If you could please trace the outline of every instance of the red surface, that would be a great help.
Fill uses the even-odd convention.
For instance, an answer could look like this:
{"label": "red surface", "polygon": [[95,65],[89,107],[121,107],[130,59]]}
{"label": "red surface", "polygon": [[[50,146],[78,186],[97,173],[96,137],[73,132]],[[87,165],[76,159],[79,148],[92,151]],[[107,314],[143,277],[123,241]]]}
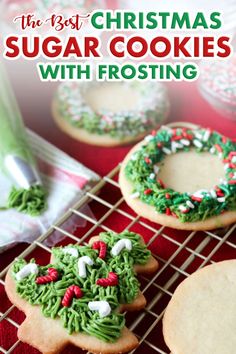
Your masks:
{"label": "red surface", "polygon": [[[108,148],[104,148],[86,145],[78,142],[70,138],[60,131],[55,125],[52,119],[50,111],[50,105],[54,89],[54,85],[50,84],[36,84],[44,88],[35,101],[34,80],[33,76],[27,78],[33,81],[32,86],[23,85],[23,90],[17,90],[17,95],[25,121],[26,125],[46,139],[88,167],[100,174],[105,175],[123,159],[130,147]],[[206,103],[200,95],[198,91],[196,83],[174,83],[168,85],[169,93],[172,105],[170,115],[168,121],[187,121],[211,127],[230,137],[235,138],[236,128],[236,123],[227,119],[220,115]],[[13,326],[4,321],[0,325],[0,342],[3,347],[8,348],[14,343],[16,336],[16,332]],[[19,245],[0,256],[0,269],[5,266],[26,247],[23,245]],[[162,257],[167,259],[175,249],[172,243],[167,244],[164,239],[163,242],[159,241],[158,250],[155,249]],[[25,345],[22,345],[14,350],[14,353],[21,354],[35,354],[39,352]],[[0,297],[3,308],[7,308],[9,304],[4,293],[3,287],[0,286]],[[112,226],[117,225],[117,231],[121,231],[125,225],[124,221],[119,218],[116,221],[113,217]],[[37,258],[42,263],[47,261],[44,251],[37,249]],[[22,320],[22,315],[18,310],[11,316],[19,322]],[[184,240],[184,233],[176,232],[174,237],[181,242]],[[218,259],[235,257],[235,254],[227,253],[219,255]],[[101,215],[103,211],[99,206],[96,211],[96,215]],[[76,353],[76,350],[71,348],[65,351],[65,353]],[[183,254],[177,262],[182,265],[184,258]],[[11,75],[14,76],[14,71],[11,71]],[[18,78],[21,72],[17,72]],[[108,190],[107,193],[113,193]]]}

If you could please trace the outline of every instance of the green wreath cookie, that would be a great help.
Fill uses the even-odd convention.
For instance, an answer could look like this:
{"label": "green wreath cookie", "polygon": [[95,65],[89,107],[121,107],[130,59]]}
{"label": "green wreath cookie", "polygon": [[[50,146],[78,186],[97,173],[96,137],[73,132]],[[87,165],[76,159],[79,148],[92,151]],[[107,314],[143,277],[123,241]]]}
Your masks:
{"label": "green wreath cookie", "polygon": [[[15,262],[6,279],[6,290],[10,300],[25,312],[27,318],[20,328],[18,335],[24,341],[34,346],[44,353],[58,353],[68,342],[93,352],[110,353],[126,352],[137,346],[137,339],[125,326],[125,319],[122,310],[136,310],[144,307],[146,300],[139,290],[139,283],[136,276],[136,272],[151,273],[157,269],[158,264],[146,247],[140,235],[125,230],[122,234],[117,234],[112,232],[102,233],[98,237],[92,238],[90,244],[85,246],[75,245],[69,245],[65,247],[53,248],[52,253],[52,263],[42,267],[33,260],[28,263],[21,259]],[[41,335],[47,338],[51,335],[46,331],[49,326],[58,333],[55,337],[51,336],[50,341],[39,341],[33,328],[28,329],[33,318],[37,320],[30,325],[37,327],[38,322],[42,332]],[[28,331],[24,330],[27,324]],[[31,330],[31,336],[27,335]]]}
{"label": "green wreath cookie", "polygon": [[97,145],[105,145],[109,146],[132,142],[142,138],[148,132],[164,121],[167,115],[169,104],[165,88],[160,83],[146,82],[121,82],[117,83],[107,82],[88,82],[84,83],[69,82],[60,84],[53,105],[53,113],[55,120],[60,127],[66,132],[79,140]]}
{"label": "green wreath cookie", "polygon": [[[183,128],[169,129],[162,129],[146,137],[144,143],[134,148],[128,155],[123,164],[120,175],[120,181],[121,189],[128,204],[139,214],[152,220],[171,227],[186,229],[208,229],[224,226],[236,220],[236,143],[233,141],[209,129],[189,129]],[[196,190],[191,193],[187,192],[179,192],[165,185],[165,181],[158,178],[166,157],[181,152],[191,152],[192,155],[206,153],[216,156],[222,161],[222,172],[224,170],[224,177],[209,189],[204,189]],[[201,173],[201,170],[196,170],[195,175]],[[210,173],[214,174],[214,171],[209,168]],[[208,163],[207,159],[203,162]],[[190,178],[194,179],[194,175]]]}

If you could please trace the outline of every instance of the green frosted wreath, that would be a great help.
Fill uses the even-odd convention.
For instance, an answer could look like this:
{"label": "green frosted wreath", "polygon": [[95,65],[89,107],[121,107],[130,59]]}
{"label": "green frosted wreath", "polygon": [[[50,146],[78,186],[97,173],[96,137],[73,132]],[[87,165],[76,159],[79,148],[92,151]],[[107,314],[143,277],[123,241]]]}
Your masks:
{"label": "green frosted wreath", "polygon": [[[125,170],[126,177],[132,183],[133,191],[132,198],[138,198],[145,203],[155,207],[156,212],[176,217],[182,222],[191,222],[204,220],[212,216],[218,215],[226,211],[232,211],[236,210],[236,143],[222,135],[209,129],[192,129],[183,128],[169,129],[162,129],[146,137],[147,145],[142,145],[140,149],[135,152],[127,164]],[[193,193],[181,193],[165,186],[164,182],[158,178],[158,174],[160,167],[157,165],[164,160],[165,156],[183,151],[188,151],[193,148],[197,153],[208,152],[219,157],[223,161],[225,172],[225,177],[214,187],[210,190],[199,190]]]}

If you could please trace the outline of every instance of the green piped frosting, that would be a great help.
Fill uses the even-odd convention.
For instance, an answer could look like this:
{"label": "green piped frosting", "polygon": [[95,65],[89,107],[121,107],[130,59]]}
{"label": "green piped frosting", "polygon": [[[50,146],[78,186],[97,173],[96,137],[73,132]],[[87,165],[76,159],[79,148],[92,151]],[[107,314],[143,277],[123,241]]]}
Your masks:
{"label": "green piped frosting", "polygon": [[140,93],[140,99],[134,110],[121,110],[118,112],[112,112],[106,109],[99,111],[94,111],[86,102],[84,95],[89,88],[95,86],[98,91],[101,85],[95,82],[83,83],[67,82],[61,84],[58,89],[56,96],[56,103],[59,114],[74,128],[83,129],[92,134],[105,135],[122,140],[128,137],[135,137],[149,131],[165,120],[169,107],[169,103],[165,88],[161,84],[150,82],[141,82],[122,83],[123,86],[129,85],[131,89]]}
{"label": "green piped frosting", "polygon": [[35,185],[27,189],[13,187],[9,195],[8,200],[7,208],[15,208],[17,211],[25,213],[31,216],[37,216],[41,214],[42,214],[42,212],[46,210],[47,206],[47,204],[46,200],[47,194],[44,189],[41,185]]}
{"label": "green piped frosting", "polygon": [[[117,312],[117,310],[121,304],[132,303],[138,294],[139,288],[139,283],[133,268],[134,264],[146,264],[149,259],[151,254],[140,240],[140,236],[129,231],[125,231],[120,234],[109,232],[100,234],[100,240],[104,241],[107,245],[107,253],[105,261],[98,257],[98,251],[91,248],[91,246],[69,245],[77,250],[80,257],[85,255],[90,257],[94,262],[94,266],[87,266],[87,277],[84,279],[79,276],[77,266],[78,258],[64,252],[62,247],[51,249],[55,260],[53,265],[39,266],[39,271],[38,275],[30,275],[22,280],[17,282],[16,289],[18,294],[32,305],[41,305],[43,316],[54,318],[59,317],[63,324],[70,334],[77,332],[82,332],[98,338],[106,342],[115,342],[120,336],[125,324],[125,320],[124,315]],[[111,315],[100,319],[98,312],[93,312],[88,309],[88,302],[104,300],[108,301],[112,309]],[[67,288],[72,285],[78,285],[83,292],[84,296],[79,299],[74,298],[70,307],[63,307],[61,303]],[[49,267],[55,267],[60,275],[57,281],[41,285],[36,285],[35,280],[38,276],[45,275]],[[123,238],[129,238],[132,243],[132,250],[130,251],[123,249],[121,253],[115,257],[111,255],[111,250],[115,243]],[[96,280],[100,278],[106,278],[109,272],[115,272],[118,276],[119,282],[117,286],[109,286],[105,288],[96,285]],[[17,272],[27,263],[22,259],[15,262],[13,269],[13,274]]]}
{"label": "green piped frosting", "polygon": [[[128,180],[132,183],[133,191],[141,201],[154,207],[157,212],[162,214],[166,213],[171,214],[176,217],[182,222],[194,222],[204,220],[210,217],[218,215],[226,211],[236,211],[236,166],[235,162],[226,162],[232,152],[236,153],[236,143],[216,132],[211,132],[208,134],[206,129],[162,129],[152,136],[151,135],[146,138],[147,143],[142,146],[138,151],[136,151],[125,167],[125,173]],[[220,157],[225,165],[225,179],[216,186],[220,189],[223,196],[218,198],[208,191],[202,193],[203,198],[201,202],[194,201],[189,193],[180,193],[170,188],[164,187],[158,182],[158,174],[154,170],[155,164],[161,168],[161,163],[164,161],[166,154],[162,148],[168,149],[172,153],[177,153],[180,151],[188,151],[195,148],[196,153],[209,152]],[[190,144],[188,147],[184,145],[173,152],[172,145],[173,137],[176,136],[193,136],[191,139],[183,137],[184,140],[189,140]],[[188,207],[187,202],[192,202],[194,207]],[[181,144],[181,139],[176,138],[176,142]],[[210,136],[203,141],[206,133]],[[186,208],[185,214],[180,208]],[[165,198],[168,193],[170,198]],[[200,174],[200,171],[195,172]]]}

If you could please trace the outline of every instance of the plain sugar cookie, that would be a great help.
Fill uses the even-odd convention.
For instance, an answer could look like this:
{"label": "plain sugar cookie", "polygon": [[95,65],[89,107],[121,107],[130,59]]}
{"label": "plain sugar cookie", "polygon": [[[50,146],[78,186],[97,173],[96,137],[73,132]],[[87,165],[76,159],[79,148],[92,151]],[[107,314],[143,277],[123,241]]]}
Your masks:
{"label": "plain sugar cookie", "polygon": [[236,350],[236,338],[235,334],[236,324],[236,308],[235,304],[236,292],[236,260],[230,260],[217,263],[206,267],[196,272],[190,276],[179,285],[174,294],[166,309],[163,320],[163,327],[164,339],[172,354],[235,354]]}
{"label": "plain sugar cookie", "polygon": [[194,230],[208,230],[223,227],[236,221],[236,143],[224,136],[209,129],[199,128],[175,128],[163,127],[149,135],[129,152],[122,164],[119,177],[120,188],[127,204],[139,215],[157,223],[177,229]]}
{"label": "plain sugar cookie", "polygon": [[164,122],[168,114],[169,104],[166,89],[162,84],[150,82],[93,82],[80,83],[72,82],[60,83],[52,105],[53,116],[58,126],[65,132],[76,139],[89,144],[105,146],[113,146],[127,144],[141,139],[151,130]]}

